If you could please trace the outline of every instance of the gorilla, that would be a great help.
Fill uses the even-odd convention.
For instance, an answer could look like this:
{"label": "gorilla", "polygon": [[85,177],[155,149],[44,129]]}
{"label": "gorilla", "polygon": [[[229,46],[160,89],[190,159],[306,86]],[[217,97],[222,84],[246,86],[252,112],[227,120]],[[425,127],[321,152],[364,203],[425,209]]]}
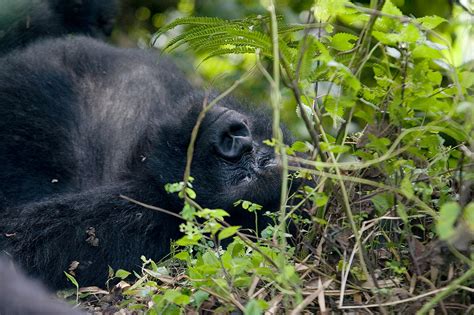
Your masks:
{"label": "gorilla", "polygon": [[0,314],[11,315],[32,315],[59,314],[78,315],[85,314],[77,310],[74,310],[69,306],[63,302],[55,301],[52,297],[53,295],[47,292],[39,283],[31,281],[18,271],[9,263],[5,259],[0,259]]}
{"label": "gorilla", "polygon": [[56,37],[68,34],[86,34],[95,37],[105,37],[111,33],[116,15],[118,11],[118,0],[0,0],[0,54],[4,54],[14,48],[24,46],[35,40],[47,37]]}
{"label": "gorilla", "polygon": [[[135,270],[141,266],[140,255],[157,260],[169,253],[170,241],[180,237],[180,219],[161,212],[147,209],[123,199],[120,194],[179,214],[184,202],[177,195],[166,193],[164,185],[182,181],[191,134],[206,99],[215,97],[190,85],[172,62],[152,51],[114,47],[89,37],[69,36],[37,40],[0,58],[0,196],[0,251],[8,254],[30,275],[40,280],[53,290],[68,286],[64,271],[72,271],[81,286],[103,286],[107,279],[108,267]],[[200,128],[194,152],[191,173],[198,203],[205,207],[227,209],[231,215],[230,224],[251,227],[250,213],[232,206],[236,200],[248,200],[259,204],[268,210],[277,209],[280,201],[281,165],[272,148],[263,144],[263,140],[272,138],[271,114],[227,97],[208,112]],[[285,130],[285,142],[292,140]]]}

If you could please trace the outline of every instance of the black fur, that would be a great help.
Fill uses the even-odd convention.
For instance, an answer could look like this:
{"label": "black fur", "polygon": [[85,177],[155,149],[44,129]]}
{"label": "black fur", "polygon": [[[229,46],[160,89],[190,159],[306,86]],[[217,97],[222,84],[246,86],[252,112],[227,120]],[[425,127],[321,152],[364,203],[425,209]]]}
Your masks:
{"label": "black fur", "polygon": [[29,279],[15,269],[11,263],[4,259],[0,259],[0,314],[5,315],[43,315],[48,314],[61,315],[79,315],[84,313],[74,310],[63,302],[56,301],[51,293],[47,292],[45,288],[40,284]]}
{"label": "black fur", "polygon": [[[119,198],[121,194],[176,212],[181,210],[182,202],[176,195],[165,193],[164,185],[182,180],[191,132],[206,96],[191,86],[169,60],[141,50],[116,48],[85,37],[77,37],[42,41],[0,59],[0,203],[4,209],[0,214],[0,249],[10,254],[29,273],[39,278],[52,288],[62,288],[68,284],[63,274],[75,260],[80,263],[75,273],[80,285],[104,285],[109,264],[112,268],[136,269],[140,264],[140,254],[158,260],[169,252],[169,240],[179,238],[179,219],[153,210],[148,210]],[[231,223],[250,227],[253,217],[243,210],[233,209],[233,202],[240,199],[251,200],[270,210],[278,208],[281,171],[272,149],[261,142],[271,137],[271,118],[268,113],[244,106],[227,98],[208,113],[199,132],[191,171],[199,203],[209,208],[223,208],[231,211]]]}
{"label": "black fur", "polygon": [[95,37],[102,37],[110,35],[118,9],[118,0],[0,0],[0,55],[14,49],[14,48],[24,46],[35,40],[47,37],[55,37],[67,34],[84,34]]}

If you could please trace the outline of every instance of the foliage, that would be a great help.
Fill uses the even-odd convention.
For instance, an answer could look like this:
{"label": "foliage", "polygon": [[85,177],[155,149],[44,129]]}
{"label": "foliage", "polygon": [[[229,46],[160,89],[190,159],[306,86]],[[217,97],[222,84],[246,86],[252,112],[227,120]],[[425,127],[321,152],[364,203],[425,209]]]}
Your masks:
{"label": "foliage", "polygon": [[[183,17],[163,27],[154,37],[155,41],[175,27],[184,27],[183,31],[170,39],[164,48],[167,52],[183,47],[211,60],[227,54],[249,54],[255,57],[255,66],[269,82],[275,114],[275,126],[279,126],[280,95],[292,95],[298,117],[306,129],[307,139],[286,147],[276,133],[267,143],[275,147],[290,175],[308,179],[309,183],[289,198],[279,213],[268,214],[276,223],[260,232],[249,233],[224,222],[228,212],[221,209],[204,209],[195,203],[191,180],[185,175],[183,182],[166,186],[170,193],[179,193],[184,202],[182,231],[185,236],[176,242],[172,259],[159,264],[143,257],[143,274],[136,283],[125,287],[121,306],[131,310],[143,310],[150,314],[176,314],[201,310],[228,313],[237,309],[246,314],[316,312],[371,309],[383,313],[400,312],[424,314],[434,307],[448,314],[455,306],[466,311],[472,301],[467,288],[473,284],[474,263],[472,249],[474,237],[473,169],[474,161],[474,74],[470,65],[456,65],[451,41],[439,31],[453,22],[437,16],[408,17],[391,1],[372,1],[373,7],[362,7],[345,0],[332,1],[320,0],[315,2],[305,23],[287,23],[284,17],[275,15],[273,1],[260,1],[267,14],[235,20],[206,17]],[[237,201],[236,205],[250,212],[249,217],[269,211],[247,201]]]}

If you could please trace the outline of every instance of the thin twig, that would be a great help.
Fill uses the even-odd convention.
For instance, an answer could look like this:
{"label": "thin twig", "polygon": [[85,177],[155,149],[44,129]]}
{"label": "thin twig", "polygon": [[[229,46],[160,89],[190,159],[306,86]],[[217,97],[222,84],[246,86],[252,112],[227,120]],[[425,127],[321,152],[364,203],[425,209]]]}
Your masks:
{"label": "thin twig", "polygon": [[148,209],[158,211],[164,213],[168,215],[173,216],[182,220],[185,221],[185,219],[180,215],[171,211],[158,207],[147,204],[136,200],[132,198],[128,197],[124,195],[120,195],[120,198],[141,206]]}

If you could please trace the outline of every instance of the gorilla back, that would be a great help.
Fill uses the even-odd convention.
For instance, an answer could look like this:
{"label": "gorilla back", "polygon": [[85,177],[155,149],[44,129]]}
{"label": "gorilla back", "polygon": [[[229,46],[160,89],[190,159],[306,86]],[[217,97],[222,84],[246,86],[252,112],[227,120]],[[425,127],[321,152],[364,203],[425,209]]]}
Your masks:
{"label": "gorilla back", "polygon": [[[190,135],[206,95],[191,86],[169,60],[141,50],[115,48],[85,37],[44,40],[0,59],[0,203],[0,249],[13,256],[27,272],[41,279],[53,289],[66,286],[64,273],[72,262],[80,262],[75,272],[80,285],[104,285],[108,267],[134,269],[140,265],[140,254],[157,260],[169,252],[169,240],[179,237],[179,219],[129,203],[118,197],[123,194],[174,212],[181,211],[182,202],[177,196],[165,193],[164,184],[182,181]],[[225,99],[207,114],[200,129],[195,149],[191,173],[198,202],[209,208],[223,208],[231,211],[231,224],[248,226],[248,216],[232,208],[235,201],[241,199],[253,201],[270,210],[278,206],[281,169],[272,149],[263,145],[261,141],[271,138],[271,122],[268,113],[247,108],[231,99]]]}

